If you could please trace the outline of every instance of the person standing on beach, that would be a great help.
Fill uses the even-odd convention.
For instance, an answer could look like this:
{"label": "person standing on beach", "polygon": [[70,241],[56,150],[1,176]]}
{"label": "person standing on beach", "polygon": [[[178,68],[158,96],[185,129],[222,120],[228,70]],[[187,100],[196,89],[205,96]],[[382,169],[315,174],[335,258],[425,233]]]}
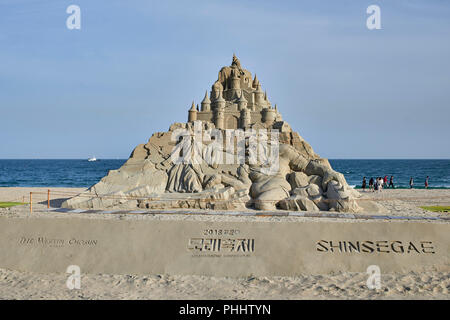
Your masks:
{"label": "person standing on beach", "polygon": [[413,188],[414,182],[413,177],[411,177],[410,180],[409,184],[411,189]]}
{"label": "person standing on beach", "polygon": [[384,178],[380,177],[378,179],[378,190],[381,192],[383,188],[383,179]]}
{"label": "person standing on beach", "polygon": [[427,176],[425,180],[425,189],[428,189],[429,183],[429,176]]}
{"label": "person standing on beach", "polygon": [[395,189],[395,187],[393,181],[394,177],[391,175],[389,184],[389,188]]}
{"label": "person standing on beach", "polygon": [[366,177],[363,177],[362,186],[363,191],[365,192],[366,186]]}
{"label": "person standing on beach", "polygon": [[385,175],[383,180],[383,184],[387,189],[388,185],[388,179],[387,175]]}
{"label": "person standing on beach", "polygon": [[372,176],[371,179],[369,181],[369,189],[372,191],[374,191],[374,180]]}

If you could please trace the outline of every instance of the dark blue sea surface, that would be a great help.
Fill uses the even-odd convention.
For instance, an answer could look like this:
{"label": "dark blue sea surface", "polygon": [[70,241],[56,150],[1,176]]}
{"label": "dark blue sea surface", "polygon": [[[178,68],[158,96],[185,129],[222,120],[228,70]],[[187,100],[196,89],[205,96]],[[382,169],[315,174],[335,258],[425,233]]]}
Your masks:
{"label": "dark blue sea surface", "polygon": [[89,162],[85,159],[61,160],[28,160],[23,159],[19,160],[0,160],[0,186],[5,187],[89,187],[97,182],[108,173],[109,170],[120,168],[126,160],[101,160],[93,162]]}
{"label": "dark blue sea surface", "polygon": [[366,176],[367,184],[372,176],[374,178],[388,176],[388,182],[391,175],[394,176],[394,183],[395,187],[404,188],[409,188],[409,181],[412,176],[414,180],[414,188],[424,188],[425,179],[429,175],[429,188],[450,188],[450,160],[446,159],[427,160],[399,159],[391,160],[393,159],[384,160],[380,159],[370,160],[345,159],[345,160],[330,159],[329,161],[333,168],[344,175],[349,185],[357,188],[361,187],[363,177]]}
{"label": "dark blue sea surface", "polygon": [[[0,160],[0,187],[88,187],[96,183],[111,170],[120,168],[126,160],[101,160],[94,162],[89,162],[84,159],[72,160]],[[431,188],[450,188],[450,160],[347,160],[330,159],[330,163],[335,170],[345,174],[348,184],[357,188],[361,186],[362,177],[366,176],[368,182],[371,177],[381,177],[393,175],[396,187],[409,188],[409,180],[412,175],[415,181],[415,187],[423,189],[426,176],[430,176],[429,183]]]}

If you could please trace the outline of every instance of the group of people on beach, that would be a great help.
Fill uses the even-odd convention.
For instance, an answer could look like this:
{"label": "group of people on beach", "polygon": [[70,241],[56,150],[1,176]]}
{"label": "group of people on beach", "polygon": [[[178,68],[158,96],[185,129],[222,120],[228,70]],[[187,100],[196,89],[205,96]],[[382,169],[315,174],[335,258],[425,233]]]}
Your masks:
{"label": "group of people on beach", "polygon": [[[375,179],[372,177],[369,181],[369,190],[373,192],[378,191],[380,191],[384,188],[382,187],[395,189],[394,181],[394,177],[395,176],[391,175],[389,181],[389,185],[388,182],[388,177],[387,175],[383,177],[378,177]],[[363,177],[362,186],[363,191],[365,191],[367,187],[366,177]],[[425,189],[428,189],[429,185],[429,176],[427,176],[425,180]],[[414,186],[414,180],[412,176],[409,183],[411,190]]]}
{"label": "group of people on beach", "polygon": [[[375,191],[381,191],[385,185],[386,188],[395,188],[394,181],[394,176],[391,176],[389,180],[389,185],[388,182],[388,177],[387,175],[383,178],[378,176],[375,180],[373,177],[369,180],[369,190],[374,192]],[[363,177],[362,186],[364,192],[367,187],[366,177]]]}

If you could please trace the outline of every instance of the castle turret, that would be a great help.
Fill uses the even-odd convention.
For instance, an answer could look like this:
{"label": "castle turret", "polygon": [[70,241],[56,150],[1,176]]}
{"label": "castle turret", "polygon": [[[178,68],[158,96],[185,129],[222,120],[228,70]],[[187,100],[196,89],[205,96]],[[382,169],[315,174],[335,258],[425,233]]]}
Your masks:
{"label": "castle turret", "polygon": [[261,88],[261,86],[258,81],[256,91],[254,92],[255,96],[255,104],[259,105],[263,105],[264,103],[264,93]]}
{"label": "castle turret", "polygon": [[224,98],[222,96],[222,91],[220,91],[218,97],[215,101],[214,123],[217,129],[224,129],[224,118],[225,106],[226,102]]}
{"label": "castle turret", "polygon": [[238,67],[233,67],[231,71],[230,84],[230,88],[232,92],[230,96],[232,96],[240,91],[240,79],[238,73],[239,72],[237,68]]}
{"label": "castle turret", "polygon": [[241,95],[239,99],[238,100],[238,105],[240,112],[240,127],[242,128],[246,128],[250,126],[251,119],[251,115],[250,110],[247,106],[247,100],[245,99],[243,91],[241,89]]}
{"label": "castle turret", "polygon": [[194,101],[193,100],[191,108],[188,112],[188,122],[192,122],[197,120],[197,111],[196,107],[194,103]]}
{"label": "castle turret", "polygon": [[201,111],[210,111],[210,108],[211,102],[208,96],[208,91],[206,91],[205,96],[201,103]]}
{"label": "castle turret", "polygon": [[263,119],[262,119],[264,123],[271,125],[275,120],[276,116],[276,112],[270,105],[268,108],[264,108],[263,111]]}
{"label": "castle turret", "polygon": [[239,110],[243,110],[247,108],[247,105],[248,103],[244,96],[243,90],[241,90],[240,96],[237,102],[238,102],[238,108]]}
{"label": "castle turret", "polygon": [[259,80],[257,78],[256,73],[253,81],[252,86],[252,87],[256,89],[258,86],[259,84],[260,86]]}
{"label": "castle turret", "polygon": [[282,117],[280,113],[279,113],[277,108],[277,104],[275,104],[275,109],[274,107],[275,115],[275,121],[282,121]]}
{"label": "castle turret", "polygon": [[246,109],[241,110],[240,115],[240,128],[244,129],[249,127],[250,125],[251,120],[251,116],[250,109],[246,108]]}

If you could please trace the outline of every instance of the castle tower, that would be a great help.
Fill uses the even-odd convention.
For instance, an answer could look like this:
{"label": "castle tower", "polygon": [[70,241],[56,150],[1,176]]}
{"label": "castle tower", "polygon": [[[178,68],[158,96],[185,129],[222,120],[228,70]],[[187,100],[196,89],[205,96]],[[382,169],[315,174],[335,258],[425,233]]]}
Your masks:
{"label": "castle tower", "polygon": [[251,118],[250,110],[248,109],[243,109],[242,111],[241,109],[240,120],[240,128],[244,129],[249,127],[250,126]]}
{"label": "castle tower", "polygon": [[201,103],[201,111],[210,111],[210,108],[211,102],[208,96],[208,91],[206,91],[205,96]]}
{"label": "castle tower", "polygon": [[240,100],[243,98],[245,101],[245,107],[242,107],[240,110],[240,128],[242,128],[244,129],[249,127],[251,122],[251,114],[250,109],[246,107],[247,102],[246,101],[242,93]]}
{"label": "castle tower", "polygon": [[280,113],[279,113],[277,108],[277,104],[276,103],[274,108],[275,114],[275,121],[282,121],[282,117]]}
{"label": "castle tower", "polygon": [[222,91],[219,91],[219,95],[215,102],[216,107],[215,108],[214,123],[217,129],[224,129],[224,118],[225,106],[226,102],[224,98],[222,96]]}
{"label": "castle tower", "polygon": [[262,119],[265,124],[267,124],[271,125],[275,121],[276,115],[276,111],[270,106],[267,108],[263,109],[263,119]]}
{"label": "castle tower", "polygon": [[230,88],[231,94],[230,92],[229,97],[234,97],[234,95],[238,93],[240,89],[240,80],[237,67],[233,67],[231,71],[230,84]]}
{"label": "castle tower", "polygon": [[[263,105],[264,103],[264,93],[261,88],[261,86],[258,81],[257,87],[255,93],[254,91],[255,97],[255,104],[258,105]],[[256,79],[256,76],[255,77]]]}
{"label": "castle tower", "polygon": [[256,89],[260,83],[258,79],[257,78],[256,73],[254,79],[252,83],[252,87]]}
{"label": "castle tower", "polygon": [[197,111],[196,107],[194,103],[194,101],[193,100],[191,108],[188,112],[188,122],[192,122],[197,120]]}
{"label": "castle tower", "polygon": [[240,96],[237,102],[238,102],[238,110],[242,110],[247,109],[247,105],[248,103],[244,96],[243,90],[241,90]]}

